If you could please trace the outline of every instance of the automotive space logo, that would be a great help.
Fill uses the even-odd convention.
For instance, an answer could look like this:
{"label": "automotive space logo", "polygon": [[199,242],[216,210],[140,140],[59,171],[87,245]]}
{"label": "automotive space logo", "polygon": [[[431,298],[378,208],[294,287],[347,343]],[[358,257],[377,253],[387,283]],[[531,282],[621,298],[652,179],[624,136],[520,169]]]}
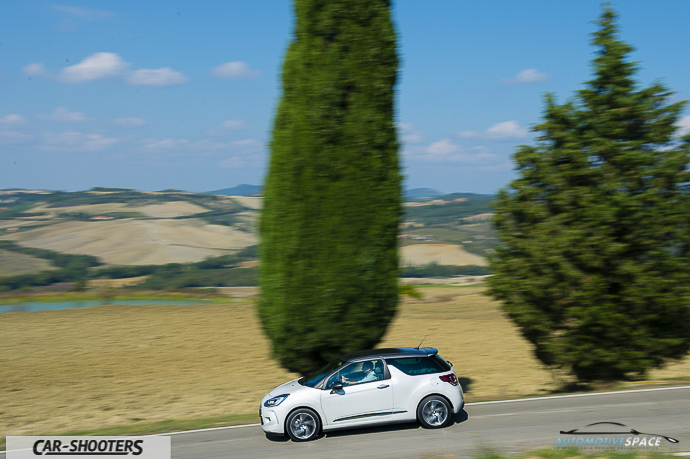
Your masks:
{"label": "automotive space logo", "polygon": [[566,435],[566,437],[559,437],[554,444],[554,448],[559,449],[579,448],[602,449],[657,449],[665,443],[680,443],[677,439],[664,435],[640,432],[624,424],[615,422],[597,422],[581,427],[566,431],[560,431],[560,435]]}
{"label": "automotive space logo", "polygon": [[63,458],[77,458],[81,459],[131,456],[140,459],[171,459],[171,442],[170,437],[162,436],[134,437],[100,437],[78,436],[8,436],[6,448],[7,459],[22,459],[48,456],[59,456]]}

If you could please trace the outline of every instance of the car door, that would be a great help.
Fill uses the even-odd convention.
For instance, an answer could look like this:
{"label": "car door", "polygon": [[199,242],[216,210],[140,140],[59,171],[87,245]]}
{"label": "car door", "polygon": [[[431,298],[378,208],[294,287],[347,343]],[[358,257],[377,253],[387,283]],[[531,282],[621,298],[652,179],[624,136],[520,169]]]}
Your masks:
{"label": "car door", "polygon": [[[391,417],[393,406],[393,389],[390,378],[385,376],[383,360],[374,359],[368,361],[352,363],[330,377],[321,394],[321,404],[328,425],[336,426],[341,425],[371,423],[387,419]],[[342,389],[336,391],[331,388],[337,381],[343,384]],[[367,374],[366,370],[367,366],[373,366],[374,371]]]}

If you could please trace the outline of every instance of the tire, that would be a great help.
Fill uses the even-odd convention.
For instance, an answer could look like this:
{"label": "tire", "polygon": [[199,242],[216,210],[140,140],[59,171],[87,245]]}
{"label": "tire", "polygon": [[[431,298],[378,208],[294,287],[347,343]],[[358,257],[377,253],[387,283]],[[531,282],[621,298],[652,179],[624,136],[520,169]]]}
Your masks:
{"label": "tire", "polygon": [[422,426],[422,427],[430,429],[443,427],[447,425],[451,422],[452,414],[452,410],[450,404],[443,396],[433,395],[423,399],[418,406],[417,411],[417,417]]}
{"label": "tire", "polygon": [[286,423],[286,430],[291,439],[296,442],[307,441],[313,440],[319,435],[321,428],[321,424],[319,416],[313,410],[306,408],[302,408],[294,411],[288,416]]}

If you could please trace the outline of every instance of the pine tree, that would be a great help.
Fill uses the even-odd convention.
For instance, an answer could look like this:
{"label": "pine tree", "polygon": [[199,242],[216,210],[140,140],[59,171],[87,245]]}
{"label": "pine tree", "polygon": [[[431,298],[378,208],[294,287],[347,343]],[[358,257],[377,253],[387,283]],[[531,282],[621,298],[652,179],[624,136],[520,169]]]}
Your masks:
{"label": "pine tree", "polygon": [[259,306],[259,315],[272,346],[273,356],[288,370],[305,374],[344,352],[373,347],[380,341],[397,308],[398,290],[397,232],[401,216],[401,179],[393,105],[398,61],[389,0],[295,0],[296,22],[295,35],[286,54],[283,69],[283,93],[274,122],[270,165],[264,188],[264,208],[261,223],[261,277],[262,299]]}
{"label": "pine tree", "polygon": [[569,102],[560,105],[548,94],[542,123],[533,129],[539,134],[536,146],[521,146],[515,155],[519,177],[498,195],[494,223],[502,243],[490,263],[495,275],[490,282],[490,295],[504,302],[504,309],[526,337],[534,346],[536,357],[546,365],[565,369],[582,381],[613,380],[640,374],[686,355],[690,349],[690,211],[687,167],[690,160],[690,135],[679,140],[675,124],[685,102],[669,103],[672,93],[659,83],[641,89],[633,78],[638,66],[626,59],[632,48],[618,39],[615,11],[606,6],[592,39],[599,51],[593,62],[594,76]]}

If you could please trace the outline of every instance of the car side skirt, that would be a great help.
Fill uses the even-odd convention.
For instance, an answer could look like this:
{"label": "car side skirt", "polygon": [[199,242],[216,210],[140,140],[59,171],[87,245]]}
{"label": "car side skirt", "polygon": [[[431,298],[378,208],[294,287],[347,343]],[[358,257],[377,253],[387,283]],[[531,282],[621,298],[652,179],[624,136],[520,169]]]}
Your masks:
{"label": "car side skirt", "polygon": [[371,418],[381,416],[388,416],[390,415],[406,413],[406,410],[399,410],[393,409],[395,410],[386,410],[366,413],[334,419],[333,422],[337,422],[348,421],[352,420],[359,419]]}

